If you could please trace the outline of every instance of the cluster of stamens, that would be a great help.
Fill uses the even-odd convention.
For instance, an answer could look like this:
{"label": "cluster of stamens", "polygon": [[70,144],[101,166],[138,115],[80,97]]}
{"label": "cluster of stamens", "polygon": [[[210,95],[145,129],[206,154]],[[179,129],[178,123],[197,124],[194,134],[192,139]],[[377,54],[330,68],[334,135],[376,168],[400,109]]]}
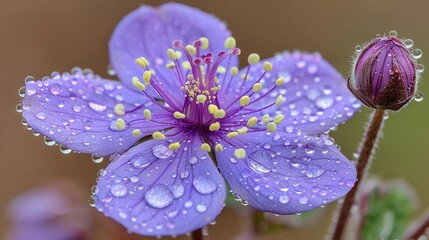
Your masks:
{"label": "cluster of stamens", "polygon": [[[260,59],[259,54],[251,53],[248,58],[249,65],[245,72],[240,77],[241,81],[236,80],[239,73],[238,68],[234,66],[230,67],[231,58],[240,54],[240,49],[235,47],[236,43],[234,38],[228,37],[224,45],[226,49],[216,55],[210,52],[203,54],[201,52],[209,47],[209,39],[202,38],[185,47],[180,40],[174,40],[173,46],[177,51],[171,48],[166,51],[171,62],[166,64],[166,68],[174,71],[177,78],[181,85],[181,89],[184,99],[182,106],[172,99],[170,93],[164,90],[155,75],[153,70],[149,68],[150,62],[144,57],[137,58],[135,62],[144,69],[142,80],[137,77],[132,77],[132,84],[156,104],[172,114],[177,121],[176,123],[165,123],[167,127],[162,131],[152,132],[153,139],[165,140],[168,136],[167,131],[177,126],[184,131],[199,131],[207,142],[201,145],[201,150],[210,152],[213,147],[215,151],[224,151],[224,146],[217,140],[232,138],[250,132],[267,131],[273,134],[277,129],[277,125],[283,121],[284,116],[280,114],[273,116],[266,114],[259,120],[255,115],[244,121],[237,121],[233,116],[248,116],[283,102],[280,94],[273,103],[269,103],[256,109],[251,106],[273,92],[276,88],[284,83],[283,78],[278,78],[272,88],[263,91],[263,79],[266,73],[273,69],[271,62],[263,62],[264,72],[256,80],[250,79],[249,73],[251,66],[259,63]],[[115,114],[119,116],[116,122],[117,129],[124,129],[127,123],[120,117],[126,113],[123,104],[117,104],[114,109]],[[235,156],[239,159],[246,157],[245,149],[237,148],[234,152]],[[144,118],[149,121],[154,121],[150,109],[144,109]],[[170,150],[180,149],[181,142],[174,142],[169,145]],[[227,96],[227,92],[234,100],[228,102],[223,99],[218,99],[218,95]],[[246,81],[255,81],[248,90],[244,88]],[[152,87],[159,96],[155,97],[146,89]],[[141,131],[136,129],[131,133],[136,137],[141,136]],[[184,55],[186,60],[179,62]],[[226,60],[225,66],[220,65]],[[234,85],[238,85],[239,92]]]}

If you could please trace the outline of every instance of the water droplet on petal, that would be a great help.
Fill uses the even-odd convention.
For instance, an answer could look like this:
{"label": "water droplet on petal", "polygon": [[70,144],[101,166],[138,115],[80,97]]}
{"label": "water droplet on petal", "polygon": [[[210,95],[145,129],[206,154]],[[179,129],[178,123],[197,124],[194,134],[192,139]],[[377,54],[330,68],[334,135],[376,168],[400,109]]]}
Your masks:
{"label": "water droplet on petal", "polygon": [[313,178],[321,176],[325,171],[321,167],[312,165],[310,165],[310,167],[309,165],[305,171],[306,176],[310,178]]}
{"label": "water droplet on petal", "polygon": [[56,83],[54,84],[52,84],[49,89],[50,91],[53,95],[57,95],[61,93],[62,92],[62,88],[60,84]]}
{"label": "water droplet on petal", "polygon": [[272,165],[273,160],[270,154],[266,152],[259,151],[257,152],[251,153],[247,159],[247,163],[251,169],[258,173],[267,173],[271,171]]}
{"label": "water droplet on petal", "polygon": [[194,178],[193,183],[194,188],[200,193],[203,194],[209,194],[213,192],[217,189],[216,183],[212,180],[210,178],[201,176],[198,176]]}
{"label": "water droplet on petal", "polygon": [[91,109],[97,112],[101,112],[105,110],[107,107],[107,106],[93,102],[89,102],[88,105]]}
{"label": "water droplet on petal", "polygon": [[286,195],[283,195],[279,196],[279,202],[283,204],[285,204],[289,202],[289,197]]}
{"label": "water droplet on petal", "polygon": [[421,49],[413,49],[411,52],[412,57],[415,59],[420,59],[422,57],[422,53],[423,54]]}
{"label": "water droplet on petal", "polygon": [[116,197],[125,197],[123,196],[127,195],[128,191],[127,187],[123,184],[122,183],[119,183],[112,185],[110,189],[111,194]]}
{"label": "water droplet on petal", "polygon": [[196,206],[196,210],[200,213],[202,213],[206,211],[207,210],[207,206],[203,204],[199,204]]}
{"label": "water droplet on petal", "polygon": [[189,163],[192,165],[196,164],[198,161],[197,157],[193,156],[189,159]]}
{"label": "water droplet on petal", "polygon": [[416,102],[420,102],[423,101],[424,97],[423,93],[421,92],[417,92],[414,97],[414,99]]}
{"label": "water droplet on petal", "polygon": [[167,186],[159,184],[155,184],[146,191],[145,195],[145,199],[148,204],[152,207],[155,208],[160,208],[158,209],[164,208],[170,205],[173,201],[173,195],[172,193]]}
{"label": "water droplet on petal", "polygon": [[96,163],[101,163],[102,162],[104,158],[102,156],[92,155],[91,157],[93,162]]}
{"label": "water droplet on petal", "polygon": [[309,198],[304,196],[300,198],[299,198],[298,202],[301,204],[307,204],[309,199],[307,199]]}
{"label": "water droplet on petal", "polygon": [[411,39],[407,39],[403,40],[404,45],[408,48],[411,48],[414,44],[413,40]]}
{"label": "water droplet on petal", "polygon": [[316,100],[316,105],[321,108],[324,109],[326,109],[332,106],[334,101],[332,97],[324,96],[320,97]]}
{"label": "water droplet on petal", "polygon": [[174,183],[170,188],[173,194],[173,197],[176,198],[180,198],[184,193],[184,186],[180,183],[176,182],[178,183]]}
{"label": "water droplet on petal", "polygon": [[40,120],[45,120],[46,118],[46,114],[43,112],[37,112],[35,115],[36,118]]}
{"label": "water droplet on petal", "polygon": [[167,146],[160,144],[158,145],[157,145],[152,148],[152,152],[154,156],[161,159],[165,159],[169,157],[173,154],[173,150],[172,152]]}

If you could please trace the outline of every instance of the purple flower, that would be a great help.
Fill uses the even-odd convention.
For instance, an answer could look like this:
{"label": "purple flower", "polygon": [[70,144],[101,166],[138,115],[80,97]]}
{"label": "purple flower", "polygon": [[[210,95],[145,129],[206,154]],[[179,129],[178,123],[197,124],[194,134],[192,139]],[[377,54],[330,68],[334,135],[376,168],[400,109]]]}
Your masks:
{"label": "purple flower", "polygon": [[[417,63],[417,59],[421,57],[422,54],[420,49],[411,49],[413,42],[411,39],[404,40],[398,39],[396,31],[391,31],[389,36],[379,37],[375,39],[365,46],[363,50],[359,51],[359,55],[356,60],[353,69],[354,73],[349,82],[349,87],[353,94],[365,104],[370,107],[394,110],[399,110],[414,97],[419,73],[423,71],[423,65]],[[361,50],[359,45],[358,50]]]}
{"label": "purple flower", "polygon": [[202,227],[213,221],[224,206],[226,187],[222,175],[236,196],[260,210],[282,214],[291,214],[317,208],[341,197],[349,191],[354,184],[356,176],[354,165],[342,155],[325,133],[345,121],[360,109],[360,104],[348,91],[340,74],[317,54],[283,53],[260,63],[258,54],[249,55],[249,66],[238,72],[237,66],[240,51],[223,23],[214,17],[191,7],[170,3],[156,8],[144,6],[126,16],[114,31],[109,47],[111,63],[121,82],[112,81],[75,69],[72,73],[56,74],[43,81],[27,81],[22,106],[24,118],[31,129],[46,136],[65,148],[98,156],[112,155],[112,162],[100,174],[92,200],[97,209],[127,227],[130,231],[145,235],[172,235],[186,233]]}

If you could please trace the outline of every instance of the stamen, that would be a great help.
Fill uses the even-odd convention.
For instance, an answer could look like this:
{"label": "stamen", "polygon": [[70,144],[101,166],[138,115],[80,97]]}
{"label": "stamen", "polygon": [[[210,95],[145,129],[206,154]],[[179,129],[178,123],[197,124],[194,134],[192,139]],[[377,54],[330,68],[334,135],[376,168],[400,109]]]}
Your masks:
{"label": "stamen", "polygon": [[247,106],[250,102],[250,97],[246,95],[244,97],[243,95],[240,99],[240,106]]}
{"label": "stamen", "polygon": [[261,83],[255,83],[252,88],[253,92],[257,93],[257,92],[261,91],[262,87],[263,87]]}
{"label": "stamen", "polygon": [[137,77],[133,77],[132,80],[133,87],[134,86],[140,90],[142,90],[142,91],[146,89],[146,86],[142,83],[140,81]]}
{"label": "stamen", "polygon": [[202,144],[201,145],[201,150],[208,152],[212,151],[211,150],[211,148],[209,144],[205,143],[204,143]]}
{"label": "stamen", "polygon": [[178,150],[176,149],[180,148],[180,143],[178,142],[174,142],[176,143],[172,143],[169,145],[169,149],[172,150]]}
{"label": "stamen", "polygon": [[277,132],[276,131],[277,129],[277,125],[273,122],[271,122],[267,124],[267,131],[271,133]]}
{"label": "stamen", "polygon": [[281,103],[283,99],[283,97],[284,96],[280,95],[276,98],[275,104],[277,105],[275,106],[279,106]]}
{"label": "stamen", "polygon": [[148,120],[150,121],[152,119],[152,115],[150,110],[146,109],[144,111],[144,117]]}
{"label": "stamen", "polygon": [[202,40],[200,41],[202,42],[201,49],[206,50],[209,46],[209,41],[206,37],[202,37],[198,40]]}
{"label": "stamen", "polygon": [[233,76],[236,76],[237,75],[239,71],[237,67],[231,67],[230,71]]}
{"label": "stamen", "polygon": [[220,144],[216,144],[215,147],[215,151],[223,151],[224,149],[222,145]]}
{"label": "stamen", "polygon": [[220,123],[218,122],[214,122],[216,123],[212,123],[209,127],[209,130],[212,131],[216,131],[220,129]]}
{"label": "stamen", "polygon": [[153,139],[163,140],[167,137],[162,133],[157,131],[158,132],[154,132],[152,135]]}
{"label": "stamen", "polygon": [[116,128],[119,130],[123,130],[125,129],[125,125],[126,123],[122,118],[118,118],[115,123],[116,124]]}
{"label": "stamen", "polygon": [[239,129],[236,131],[240,134],[244,134],[247,133],[248,129],[247,127],[243,127]]}
{"label": "stamen", "polygon": [[278,114],[278,115],[274,117],[273,122],[278,125],[279,124],[284,120],[284,115],[282,114]]}
{"label": "stamen", "polygon": [[121,116],[125,114],[125,109],[124,105],[119,103],[120,104],[116,104],[114,107],[114,113],[119,116]]}
{"label": "stamen", "polygon": [[263,116],[261,120],[264,124],[267,124],[269,122],[270,118],[271,117],[267,114],[263,115]]}
{"label": "stamen", "polygon": [[207,99],[206,95],[205,95],[199,94],[201,95],[197,95],[197,101],[200,103],[204,103]]}
{"label": "stamen", "polygon": [[226,135],[228,138],[233,138],[238,136],[238,132],[231,132]]}
{"label": "stamen", "polygon": [[150,83],[151,75],[152,77],[152,72],[150,71],[145,71],[143,74],[143,79],[145,83],[145,84],[149,84]]}
{"label": "stamen", "polygon": [[214,114],[214,118],[220,119],[225,117],[226,112],[224,111],[226,110],[221,109],[217,110]]}
{"label": "stamen", "polygon": [[194,46],[190,45],[186,45],[186,47],[185,47],[188,53],[192,56],[196,54],[196,48]]}
{"label": "stamen", "polygon": [[246,154],[246,152],[243,148],[239,148],[234,151],[234,155],[239,159],[241,159],[245,158]]}
{"label": "stamen", "polygon": [[136,59],[136,63],[142,67],[143,68],[144,68],[148,67],[150,63],[149,62],[146,58],[142,57],[140,57]]}
{"label": "stamen", "polygon": [[247,126],[252,127],[255,125],[256,125],[256,124],[258,120],[256,117],[251,117],[247,122]]}
{"label": "stamen", "polygon": [[283,84],[284,82],[284,78],[280,77],[282,78],[278,78],[275,82],[277,86],[279,86]]}
{"label": "stamen", "polygon": [[184,61],[183,63],[182,61],[182,68],[186,70],[191,70],[191,66],[189,62],[188,61]]}
{"label": "stamen", "polygon": [[264,62],[263,67],[264,71],[269,72],[271,71],[273,67],[271,63],[269,62]]}
{"label": "stamen", "polygon": [[248,58],[248,63],[251,65],[259,63],[260,60],[260,56],[257,54],[255,53],[253,53],[249,55]]}
{"label": "stamen", "polygon": [[208,110],[210,114],[214,114],[215,112],[219,110],[217,106],[215,104],[211,104],[208,106]]}
{"label": "stamen", "polygon": [[174,112],[173,116],[177,119],[184,119],[186,117],[185,114],[184,114],[180,112],[176,111],[177,112]]}
{"label": "stamen", "polygon": [[132,131],[132,135],[135,137],[137,137],[141,135],[141,131],[138,129],[136,129]]}
{"label": "stamen", "polygon": [[236,47],[236,42],[235,38],[231,37],[229,37],[225,40],[224,45],[224,47],[227,49],[232,49]]}

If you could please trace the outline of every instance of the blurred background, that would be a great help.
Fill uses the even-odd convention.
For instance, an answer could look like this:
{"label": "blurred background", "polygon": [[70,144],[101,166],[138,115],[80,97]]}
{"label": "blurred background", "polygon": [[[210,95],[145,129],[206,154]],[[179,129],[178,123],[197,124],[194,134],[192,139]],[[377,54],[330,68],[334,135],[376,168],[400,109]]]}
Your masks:
{"label": "blurred background", "polygon": [[[75,66],[91,68],[99,75],[107,77],[106,68],[109,62],[107,47],[111,32],[122,17],[142,4],[158,5],[167,1],[142,0],[92,0],[37,0],[0,0],[0,65],[2,122],[1,126],[0,205],[0,238],[5,235],[10,225],[6,207],[14,197],[35,187],[46,186],[56,181],[66,181],[81,192],[79,197],[91,215],[91,239],[147,239],[141,236],[127,235],[120,226],[106,218],[86,204],[98,170],[106,166],[107,161],[97,164],[92,162],[89,155],[79,154],[62,155],[57,147],[46,147],[42,137],[35,137],[21,125],[21,115],[15,112],[15,105],[19,102],[18,89],[23,85],[25,76],[31,75],[38,79],[55,71],[68,71]],[[350,71],[351,59],[355,45],[371,40],[378,33],[386,33],[393,29],[399,32],[399,36],[413,38],[416,47],[423,50],[422,63],[429,68],[429,32],[427,28],[429,21],[429,0],[379,0],[343,1],[339,0],[325,1],[261,1],[255,0],[237,1],[220,0],[216,1],[180,1],[214,14],[227,22],[243,53],[243,61],[250,52],[258,52],[264,59],[279,51],[299,49],[319,52],[347,78]],[[429,131],[429,100],[425,99],[421,102],[411,102],[408,107],[398,113],[391,113],[384,130],[384,134],[369,175],[383,179],[402,178],[414,187],[420,200],[419,213],[429,206],[429,143],[427,139]],[[363,132],[370,111],[365,109],[332,134],[345,155],[351,159]],[[322,218],[300,229],[288,229],[265,235],[259,239],[322,239],[330,223],[331,211],[336,207],[335,202],[327,207]],[[225,210],[214,225],[209,227],[211,239],[231,239],[250,225],[242,210]],[[418,89],[429,96],[428,70],[425,71]]]}

